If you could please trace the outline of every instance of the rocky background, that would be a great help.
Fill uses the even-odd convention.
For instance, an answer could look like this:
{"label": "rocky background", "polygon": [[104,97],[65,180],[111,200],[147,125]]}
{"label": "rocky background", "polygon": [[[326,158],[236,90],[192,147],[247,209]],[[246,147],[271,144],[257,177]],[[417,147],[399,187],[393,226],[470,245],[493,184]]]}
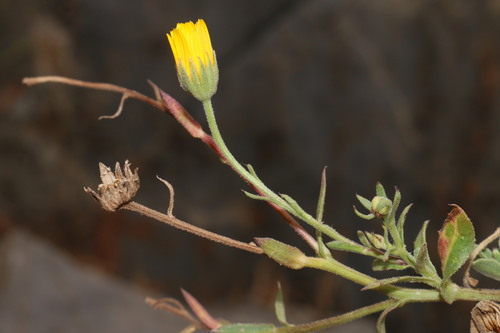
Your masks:
{"label": "rocky background", "polygon": [[[498,226],[500,195],[500,5],[497,0],[464,1],[456,0],[239,0],[143,0],[3,0],[0,6],[0,234],[5,238],[22,228],[50,241],[82,264],[93,266],[107,275],[166,296],[180,297],[179,287],[185,288],[206,304],[253,304],[269,306],[278,280],[282,283],[288,303],[315,309],[315,317],[350,310],[378,299],[376,293],[360,292],[357,285],[314,271],[290,271],[266,259],[211,243],[128,212],[104,213],[81,187],[98,185],[98,161],[109,165],[126,159],[139,168],[142,185],[136,200],[163,212],[167,208],[168,192],[155,175],[169,180],[176,189],[175,216],[197,225],[247,242],[256,236],[272,237],[307,248],[265,203],[249,201],[240,190],[247,187],[200,142],[191,138],[172,118],[138,101],[126,100],[124,113],[118,119],[96,121],[100,115],[115,113],[121,96],[54,84],[28,88],[21,84],[22,77],[55,74],[87,80],[113,83],[152,95],[147,78],[178,99],[205,126],[201,106],[178,86],[173,60],[165,35],[176,23],[204,18],[209,27],[222,75],[214,103],[221,130],[230,148],[242,163],[251,163],[263,180],[277,192],[289,194],[309,210],[314,212],[322,167],[328,166],[328,189],[325,221],[352,238],[358,229],[378,230],[379,225],[360,220],[351,212],[357,193],[370,197],[378,180],[390,191],[397,185],[402,191],[404,204],[415,203],[407,222],[409,239],[413,238],[424,220],[430,219],[429,241],[432,245],[452,202],[461,206],[475,223],[477,238],[482,240]],[[388,330],[396,332],[467,331],[472,303],[411,305],[389,315]],[[358,256],[343,256],[345,261],[370,273],[369,263]],[[64,316],[55,306],[53,316]]]}

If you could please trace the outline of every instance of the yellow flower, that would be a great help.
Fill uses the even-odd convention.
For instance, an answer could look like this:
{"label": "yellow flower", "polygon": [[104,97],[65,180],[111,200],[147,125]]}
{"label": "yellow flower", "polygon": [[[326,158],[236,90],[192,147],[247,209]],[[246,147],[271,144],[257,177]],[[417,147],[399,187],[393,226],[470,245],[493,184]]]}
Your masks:
{"label": "yellow flower", "polygon": [[193,96],[201,101],[209,100],[216,93],[219,76],[215,52],[212,47],[208,30],[204,21],[200,18],[196,23],[190,22],[177,24],[176,28],[171,31],[167,36],[175,59],[178,77],[181,87],[190,92]]}

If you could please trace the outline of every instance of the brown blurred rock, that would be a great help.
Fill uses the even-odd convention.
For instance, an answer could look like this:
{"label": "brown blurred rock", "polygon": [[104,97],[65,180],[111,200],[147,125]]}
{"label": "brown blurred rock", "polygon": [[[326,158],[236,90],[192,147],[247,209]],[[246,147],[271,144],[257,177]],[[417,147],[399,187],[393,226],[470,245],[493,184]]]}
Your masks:
{"label": "brown blurred rock", "polygon": [[28,333],[79,332],[175,332],[187,326],[183,320],[167,313],[156,311],[143,302],[148,292],[106,276],[89,267],[79,264],[44,240],[22,231],[13,231],[5,235],[0,247],[0,332],[24,332]]}

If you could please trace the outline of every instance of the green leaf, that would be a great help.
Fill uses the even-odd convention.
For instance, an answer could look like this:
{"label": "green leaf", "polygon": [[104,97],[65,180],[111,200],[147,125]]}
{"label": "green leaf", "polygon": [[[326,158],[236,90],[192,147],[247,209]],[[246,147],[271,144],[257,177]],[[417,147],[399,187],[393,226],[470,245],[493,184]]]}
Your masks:
{"label": "green leaf", "polygon": [[398,233],[400,234],[400,237],[403,243],[404,243],[404,224],[408,213],[413,204],[410,204],[405,207],[400,216],[398,219],[397,226]]}
{"label": "green leaf", "polygon": [[495,280],[500,281],[500,260],[498,260],[494,258],[485,259],[481,258],[474,261],[472,266],[474,270],[483,275],[490,278]]}
{"label": "green leaf", "polygon": [[401,193],[397,187],[395,187],[395,193],[394,198],[392,202],[392,208],[389,215],[384,219],[384,224],[394,223],[394,227],[395,225],[395,218],[396,212],[401,200]]}
{"label": "green leaf", "polygon": [[271,202],[277,205],[279,205],[280,204],[276,201],[268,197],[256,194],[254,194],[244,190],[242,190],[246,196],[252,199],[262,201],[266,201]]}
{"label": "green leaf", "polygon": [[421,247],[425,244],[427,244],[426,239],[426,230],[429,223],[429,221],[425,221],[422,226],[414,242],[414,256],[417,257],[418,257],[420,250],[421,252]]}
{"label": "green leaf", "polygon": [[378,333],[384,333],[386,332],[385,323],[387,316],[390,312],[404,305],[404,301],[401,300],[399,301],[385,309],[378,318],[376,326],[377,330]]}
{"label": "green leaf", "polygon": [[397,277],[389,278],[386,279],[378,280],[375,282],[362,288],[361,290],[368,290],[378,288],[386,285],[398,283],[402,282],[411,283],[423,283],[427,284],[432,285],[433,281],[432,279],[423,277],[415,276],[401,276]]}
{"label": "green leaf", "polygon": [[260,179],[257,175],[254,169],[251,164],[246,164],[247,168],[250,173],[255,179],[260,180]]}
{"label": "green leaf", "polygon": [[[425,243],[419,248],[418,255],[416,258],[416,264],[415,271],[423,276],[431,279],[434,281],[440,281],[437,271],[435,267],[430,258],[428,251],[427,243]],[[438,283],[432,286],[436,287],[440,284]]]}
{"label": "green leaf", "polygon": [[[321,181],[320,190],[317,206],[316,216],[316,220],[320,223],[322,223],[326,194],[326,167],[324,167],[322,173]],[[326,248],[322,237],[322,233],[318,228],[316,231],[316,236],[318,244],[318,252],[321,258],[331,258],[331,254]]]}
{"label": "green leaf", "polygon": [[316,217],[317,221],[321,222],[323,218],[324,207],[326,194],[326,166],[323,170],[321,179],[321,183],[319,197],[317,207]]}
{"label": "green leaf", "polygon": [[361,254],[367,254],[367,248],[362,246],[358,244],[348,243],[343,241],[335,240],[330,242],[329,242],[325,245],[329,248],[333,250],[349,252]]}
{"label": "green leaf", "polygon": [[466,262],[475,245],[475,235],[474,228],[471,221],[463,210],[458,205],[451,205],[454,207],[446,219],[442,228],[438,233],[438,252],[441,262],[443,277],[443,284]]}
{"label": "green leaf", "polygon": [[261,333],[272,332],[275,328],[275,326],[270,324],[230,324],[221,327],[214,332],[221,333]]}
{"label": "green leaf", "polygon": [[368,239],[365,233],[365,232],[358,230],[357,233],[359,239],[361,243],[365,246],[369,248],[372,248],[372,245]]}
{"label": "green leaf", "polygon": [[385,260],[377,258],[372,263],[372,269],[375,271],[396,270],[403,270],[409,267],[409,265],[408,265],[401,260],[391,259]]}
{"label": "green leaf", "polygon": [[283,295],[281,285],[278,281],[278,286],[275,298],[275,300],[274,304],[276,316],[278,320],[281,324],[288,325],[289,325],[286,318],[286,314]]}

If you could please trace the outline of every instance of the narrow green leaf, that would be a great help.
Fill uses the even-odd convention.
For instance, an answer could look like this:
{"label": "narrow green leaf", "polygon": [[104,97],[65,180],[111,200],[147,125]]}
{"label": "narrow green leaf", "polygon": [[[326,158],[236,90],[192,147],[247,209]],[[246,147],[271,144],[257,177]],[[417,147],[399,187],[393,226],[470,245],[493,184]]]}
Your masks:
{"label": "narrow green leaf", "polygon": [[266,333],[273,332],[276,326],[269,324],[230,324],[221,327],[214,332],[221,333]]}
{"label": "narrow green leaf", "polygon": [[427,243],[424,244],[420,246],[416,260],[416,266],[415,268],[416,272],[428,278],[435,279],[439,281],[439,277],[436,269],[430,258],[428,251]]}
{"label": "narrow green leaf", "polygon": [[246,196],[252,199],[262,201],[266,201],[274,203],[278,205],[278,203],[274,200],[268,197],[255,194],[249,192],[244,190],[242,190]]}
{"label": "narrow green leaf", "polygon": [[401,200],[401,193],[397,187],[395,187],[395,193],[394,198],[392,204],[392,208],[389,215],[384,220],[384,224],[394,223],[394,227],[396,227],[395,224],[395,218],[396,212]]}
{"label": "narrow green leaf", "polygon": [[362,290],[368,290],[391,284],[399,283],[403,282],[408,283],[423,283],[427,284],[432,285],[433,281],[432,279],[423,277],[415,276],[398,276],[400,277],[386,278],[388,279],[377,280],[375,283],[368,285],[361,289]]}
{"label": "narrow green leaf", "polygon": [[361,231],[357,231],[357,234],[360,241],[363,245],[369,248],[372,248],[372,245],[368,239],[365,233],[366,232]]}
{"label": "narrow green leaf", "polygon": [[384,333],[386,332],[385,323],[387,316],[390,312],[404,305],[405,304],[403,301],[399,301],[385,309],[378,318],[376,326],[377,330],[378,333]]}
{"label": "narrow green leaf", "polygon": [[362,206],[368,210],[372,210],[371,209],[372,204],[371,201],[361,196],[356,194],[356,197],[358,200],[362,205]]}
{"label": "narrow green leaf", "polygon": [[403,270],[409,267],[411,267],[405,263],[401,260],[390,259],[386,260],[381,259],[377,258],[372,263],[372,269],[375,271],[396,270]]}
{"label": "narrow green leaf", "polygon": [[429,221],[425,221],[422,226],[414,242],[414,250],[413,252],[415,257],[418,257],[420,250],[423,245],[427,243],[426,240],[426,230],[429,223]]}
{"label": "narrow green leaf", "polygon": [[485,276],[495,280],[500,281],[500,260],[496,260],[495,258],[490,258],[488,259],[478,259],[473,262],[473,269],[479,273]]}
{"label": "narrow green leaf", "polygon": [[316,217],[317,221],[321,222],[323,218],[324,207],[326,194],[326,167],[324,167],[322,173],[320,190],[318,202],[317,207]]}
{"label": "narrow green leaf", "polygon": [[379,196],[383,197],[387,197],[385,190],[383,186],[380,182],[377,182],[376,187],[376,195]]}
{"label": "narrow green leaf", "polygon": [[[326,167],[324,167],[322,173],[321,181],[320,190],[317,206],[316,216],[316,220],[320,223],[322,223],[326,193]],[[331,255],[328,250],[327,250],[323,241],[322,234],[321,230],[316,229],[316,236],[318,244],[318,252],[320,257],[324,258],[331,257]]]}
{"label": "narrow green leaf", "polygon": [[362,246],[358,244],[347,243],[342,241],[335,240],[330,242],[329,242],[325,245],[329,248],[333,250],[349,252],[361,254],[367,254],[367,248]]}
{"label": "narrow green leaf", "polygon": [[397,222],[397,229],[401,239],[404,244],[404,224],[408,213],[413,204],[408,204],[403,210]]}
{"label": "narrow green leaf", "polygon": [[283,295],[281,284],[278,282],[277,290],[274,304],[276,316],[278,320],[281,324],[288,325],[289,325],[286,318],[286,314]]}
{"label": "narrow green leaf", "polygon": [[257,175],[252,165],[250,164],[246,164],[246,166],[251,175],[258,180],[260,180],[260,179]]}
{"label": "narrow green leaf", "polygon": [[248,192],[249,191],[242,190],[246,196],[247,196],[252,199],[256,200],[269,201],[269,198],[264,196],[259,195]]}
{"label": "narrow green leaf", "polygon": [[438,233],[438,252],[441,262],[443,277],[443,284],[466,262],[475,245],[475,234],[473,224],[464,211],[458,205],[451,205],[454,207],[451,211],[446,219],[442,228]]}

